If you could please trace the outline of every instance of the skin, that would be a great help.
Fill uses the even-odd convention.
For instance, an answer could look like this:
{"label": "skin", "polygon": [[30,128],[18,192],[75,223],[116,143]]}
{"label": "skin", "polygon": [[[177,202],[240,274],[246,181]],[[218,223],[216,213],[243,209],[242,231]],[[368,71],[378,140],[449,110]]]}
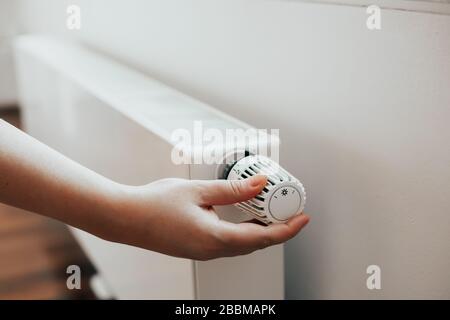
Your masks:
{"label": "skin", "polygon": [[[216,214],[213,206],[231,204],[252,198],[260,192],[266,183],[266,177],[258,176],[242,181],[215,180],[211,181],[195,181],[179,179],[164,179],[142,186],[129,186],[114,182],[78,164],[0,119],[0,202],[56,219],[110,241],[123,243],[174,256],[199,260],[207,260],[221,257],[247,254],[259,249],[284,242],[295,236],[309,221],[309,217],[304,214],[298,215],[286,223],[267,226],[246,222],[237,224],[220,220]],[[178,195],[169,201],[165,200],[165,194]]]}

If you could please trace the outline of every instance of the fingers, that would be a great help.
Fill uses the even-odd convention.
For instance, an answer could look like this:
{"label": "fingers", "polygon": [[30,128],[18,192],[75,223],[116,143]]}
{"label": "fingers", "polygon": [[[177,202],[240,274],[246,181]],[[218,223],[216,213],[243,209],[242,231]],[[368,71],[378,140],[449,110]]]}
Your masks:
{"label": "fingers", "polygon": [[[250,222],[246,222],[237,224],[221,220],[216,220],[213,228],[209,229],[209,233],[214,229],[215,238],[218,239],[212,247],[214,249],[209,258],[240,255],[249,253],[259,249],[285,242],[295,236],[309,221],[309,217],[305,213],[294,217],[286,223],[264,226]],[[247,179],[231,181],[224,180],[206,181],[198,181],[200,188],[200,201],[202,206],[226,205],[244,201],[252,198],[261,192],[267,182],[267,178],[261,175],[257,175]]]}
{"label": "fingers", "polygon": [[252,198],[261,192],[267,182],[267,178],[262,175],[257,175],[244,180],[223,180],[201,181],[198,182],[202,188],[200,192],[201,193],[200,197],[202,204],[207,206],[218,205],[226,205],[244,201]]}
{"label": "fingers", "polygon": [[235,224],[223,221],[221,221],[221,235],[227,251],[230,255],[241,254],[245,254],[260,249],[285,242],[295,236],[309,221],[309,217],[305,214],[301,214],[290,219],[287,223],[279,224],[275,224],[268,226],[263,226],[252,223],[245,223]]}

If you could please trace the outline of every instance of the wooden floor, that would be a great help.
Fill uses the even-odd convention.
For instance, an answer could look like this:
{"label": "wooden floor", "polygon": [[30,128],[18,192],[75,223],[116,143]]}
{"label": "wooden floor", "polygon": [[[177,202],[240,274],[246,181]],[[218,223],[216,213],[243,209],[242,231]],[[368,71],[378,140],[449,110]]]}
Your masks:
{"label": "wooden floor", "polygon": [[[0,300],[11,299],[94,299],[95,297],[89,288],[88,281],[95,272],[93,267],[65,225],[53,220],[22,210],[0,204]],[[66,270],[69,265],[77,265],[81,268],[82,290],[69,290],[66,285],[67,277]],[[0,111],[0,117],[15,125],[20,127],[20,117],[16,110]]]}

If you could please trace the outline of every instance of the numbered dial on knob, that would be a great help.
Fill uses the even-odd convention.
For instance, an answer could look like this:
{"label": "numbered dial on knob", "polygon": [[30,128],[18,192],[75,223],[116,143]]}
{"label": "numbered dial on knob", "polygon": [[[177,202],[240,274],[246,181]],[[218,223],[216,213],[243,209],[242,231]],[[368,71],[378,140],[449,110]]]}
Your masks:
{"label": "numbered dial on knob", "polygon": [[267,176],[268,181],[261,193],[252,199],[236,204],[239,209],[251,214],[257,219],[267,224],[274,223],[281,223],[285,222],[294,216],[301,213],[305,207],[306,196],[304,188],[300,181],[293,176],[275,162],[268,158],[263,156],[250,155],[241,159],[234,164],[228,174],[227,180],[240,180],[248,178],[254,175],[261,174]]}

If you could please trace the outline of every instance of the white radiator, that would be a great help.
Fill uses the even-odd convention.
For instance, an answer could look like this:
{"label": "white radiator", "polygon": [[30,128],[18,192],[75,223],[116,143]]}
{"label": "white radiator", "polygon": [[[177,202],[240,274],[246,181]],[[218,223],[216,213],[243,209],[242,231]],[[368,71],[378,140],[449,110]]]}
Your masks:
{"label": "white radiator", "polygon": [[[223,130],[227,128],[249,128],[248,125],[111,60],[77,45],[42,36],[27,36],[17,39],[15,52],[21,105],[23,109],[25,131],[59,151],[86,166],[118,182],[135,185],[144,184],[164,177],[176,177],[190,179],[216,179],[216,165],[175,165],[171,160],[172,143],[170,137],[175,128],[187,128],[191,131],[194,120],[202,120],[204,126]],[[110,243],[79,230],[72,231],[98,270],[102,278],[114,297],[124,299],[278,299],[284,298],[283,246],[279,245],[245,256],[202,262],[176,258],[124,245]],[[221,216],[227,219],[244,219],[244,215],[231,206],[219,208]]]}

